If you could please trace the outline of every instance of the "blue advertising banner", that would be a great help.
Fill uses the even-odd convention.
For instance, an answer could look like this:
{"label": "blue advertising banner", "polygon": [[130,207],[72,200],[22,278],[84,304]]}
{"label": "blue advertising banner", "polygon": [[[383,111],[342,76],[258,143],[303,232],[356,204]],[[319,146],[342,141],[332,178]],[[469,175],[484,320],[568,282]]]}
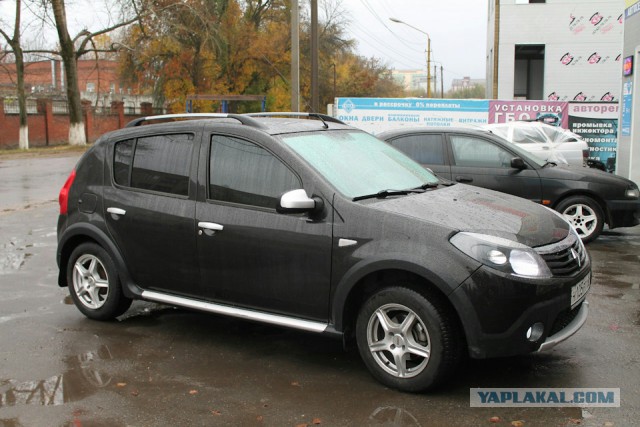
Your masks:
{"label": "blue advertising banner", "polygon": [[488,100],[432,99],[409,98],[337,98],[334,116],[340,120],[374,134],[402,126],[442,126],[479,125],[487,123]]}
{"label": "blue advertising banner", "polygon": [[631,134],[632,111],[633,91],[633,82],[630,81],[623,84],[622,105],[622,112],[621,117],[622,121],[621,126],[621,136],[630,136]]}

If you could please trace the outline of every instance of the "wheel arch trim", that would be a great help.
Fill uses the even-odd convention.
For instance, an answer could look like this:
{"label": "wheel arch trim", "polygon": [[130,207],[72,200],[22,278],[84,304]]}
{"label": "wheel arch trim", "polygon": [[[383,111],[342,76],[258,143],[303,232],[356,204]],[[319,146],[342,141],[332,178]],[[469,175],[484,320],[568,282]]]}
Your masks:
{"label": "wheel arch trim", "polygon": [[456,312],[458,309],[457,304],[448,296],[457,288],[449,285],[447,281],[431,270],[413,261],[407,260],[391,260],[381,257],[361,261],[349,269],[340,280],[333,295],[331,306],[331,322],[334,326],[336,330],[344,332],[345,326],[345,309],[348,305],[350,298],[353,294],[362,284],[364,279],[374,274],[392,271],[410,273],[423,279],[437,289],[450,303]]}
{"label": "wheel arch trim", "polygon": [[59,268],[58,283],[59,287],[67,287],[68,285],[66,277],[67,265],[71,254],[76,246],[87,241],[92,241],[101,246],[111,257],[116,266],[123,288],[124,295],[129,298],[139,298],[142,292],[133,282],[123,257],[115,244],[109,238],[105,232],[93,224],[83,223],[78,223],[68,227],[58,241],[58,247],[56,255]]}

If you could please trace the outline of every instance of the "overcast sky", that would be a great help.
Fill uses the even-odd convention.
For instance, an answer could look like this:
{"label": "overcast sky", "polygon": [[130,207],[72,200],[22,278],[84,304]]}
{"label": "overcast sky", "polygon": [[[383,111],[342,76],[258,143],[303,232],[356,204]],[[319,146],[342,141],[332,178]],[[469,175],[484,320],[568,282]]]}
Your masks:
{"label": "overcast sky", "polygon": [[427,36],[409,26],[389,21],[391,16],[429,34],[431,40],[432,61],[436,61],[438,68],[438,80],[440,64],[444,69],[445,92],[449,87],[452,79],[467,76],[474,78],[485,78],[487,17],[488,4],[486,0],[342,0],[341,5],[351,16],[351,24],[348,30],[350,35],[358,41],[358,53],[368,57],[374,56],[383,60],[394,69],[419,69],[426,70],[426,54]]}
{"label": "overcast sky", "polygon": [[[444,70],[445,91],[450,87],[452,79],[467,76],[474,78],[485,78],[487,16],[487,0],[328,0],[336,2],[350,15],[350,24],[347,29],[348,34],[357,41],[357,52],[364,56],[381,58],[389,67],[399,70],[412,69],[426,70],[426,55],[427,35],[408,26],[390,21],[390,17],[399,19],[431,36],[432,65],[442,66]],[[97,12],[109,0],[66,0],[70,31],[73,36],[84,27],[91,29],[104,28],[109,23],[106,15]],[[7,20],[13,13],[15,1],[0,0],[0,18]],[[299,0],[300,5],[308,6],[308,0]],[[27,33],[24,41],[34,43]],[[56,38],[55,32],[50,31],[51,38]]]}

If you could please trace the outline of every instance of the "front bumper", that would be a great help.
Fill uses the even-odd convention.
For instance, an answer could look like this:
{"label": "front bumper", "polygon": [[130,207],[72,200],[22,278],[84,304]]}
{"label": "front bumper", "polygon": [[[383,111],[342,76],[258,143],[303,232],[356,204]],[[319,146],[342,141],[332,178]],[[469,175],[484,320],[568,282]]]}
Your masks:
{"label": "front bumper", "polygon": [[585,300],[581,305],[576,316],[562,329],[553,335],[548,337],[541,345],[538,351],[544,351],[549,350],[570,337],[574,334],[583,326],[586,321],[588,316],[589,306],[588,301]]}
{"label": "front bumper", "polygon": [[[588,260],[573,277],[555,277],[548,279],[530,279],[498,274],[493,270],[482,266],[450,296],[458,310],[468,343],[469,355],[474,358],[504,357],[544,350],[548,350],[576,333],[585,322],[588,314],[588,305],[585,294],[571,305],[571,289],[590,274],[590,263]],[[530,338],[530,328],[535,328],[541,329],[540,334]]]}
{"label": "front bumper", "polygon": [[640,199],[634,200],[615,200],[606,202],[609,216],[609,222],[608,224],[611,229],[618,227],[631,227],[640,224]]}

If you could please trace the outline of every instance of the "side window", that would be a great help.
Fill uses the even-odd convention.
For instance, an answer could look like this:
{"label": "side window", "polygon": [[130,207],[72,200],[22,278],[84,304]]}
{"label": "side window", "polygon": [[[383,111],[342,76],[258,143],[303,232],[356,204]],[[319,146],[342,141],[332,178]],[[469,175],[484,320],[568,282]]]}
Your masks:
{"label": "side window", "polygon": [[140,138],[135,141],[131,140],[122,141],[116,144],[114,158],[114,179],[116,183],[136,188],[186,196],[188,195],[191,155],[193,147],[193,134],[172,134],[170,135],[159,135]]}
{"label": "side window", "polygon": [[452,135],[450,138],[454,159],[457,166],[462,166],[492,168],[510,168],[510,163],[513,155],[499,147],[483,139],[473,137],[457,135]]}
{"label": "side window", "polygon": [[133,149],[135,140],[131,139],[132,140],[121,141],[117,143],[116,142],[113,166],[114,179],[117,184],[129,186],[130,178],[130,172],[133,155]]}
{"label": "side window", "polygon": [[444,165],[444,153],[442,141],[442,136],[439,134],[421,134],[419,135],[412,135],[398,138],[391,141],[391,145],[398,149],[417,162],[423,164]]}
{"label": "side window", "polygon": [[275,209],[280,195],[287,191],[303,187],[297,176],[277,158],[266,150],[250,142],[238,138],[218,135],[213,135],[211,141],[209,179],[209,199]]}

